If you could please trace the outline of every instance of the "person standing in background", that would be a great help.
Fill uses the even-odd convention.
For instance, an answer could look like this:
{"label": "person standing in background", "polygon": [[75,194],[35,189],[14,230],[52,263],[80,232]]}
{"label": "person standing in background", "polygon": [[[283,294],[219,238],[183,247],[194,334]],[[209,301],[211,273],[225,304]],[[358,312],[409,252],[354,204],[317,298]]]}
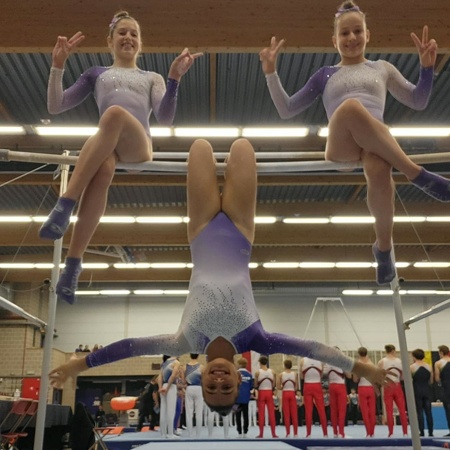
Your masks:
{"label": "person standing in background", "polygon": [[195,437],[200,437],[202,426],[203,404],[204,406],[201,384],[201,377],[203,369],[203,365],[199,363],[198,358],[199,355],[195,353],[190,353],[190,360],[186,365],[184,371],[184,378],[186,385],[185,403],[186,417],[186,424],[189,436],[190,438],[194,437],[194,414],[195,416]]}
{"label": "person standing in background", "polygon": [[263,438],[265,421],[265,409],[267,406],[268,416],[268,420],[271,430],[273,438],[277,438],[276,432],[275,427],[276,429],[275,408],[273,398],[273,390],[276,385],[276,375],[274,371],[268,367],[268,358],[265,356],[260,356],[259,361],[260,369],[256,371],[254,380],[255,386],[258,390],[258,400],[257,398],[258,414],[259,434],[256,438]]}
{"label": "person standing in background", "polygon": [[386,418],[389,432],[388,437],[392,437],[394,426],[393,407],[394,401],[397,406],[404,436],[406,437],[408,432],[408,422],[406,410],[405,399],[401,382],[403,378],[403,372],[401,360],[396,355],[396,350],[394,345],[387,344],[385,347],[386,356],[379,361],[378,366],[387,372],[389,377],[393,382],[385,385],[383,389],[383,398],[386,410]]}
{"label": "person standing in background", "polygon": [[449,433],[443,437],[450,437],[450,351],[448,345],[441,345],[438,347],[440,359],[435,363],[435,381],[441,386],[442,390],[442,400],[447,422]]}
{"label": "person standing in background", "polygon": [[301,361],[300,375],[304,382],[303,387],[303,397],[305,413],[306,427],[306,438],[310,438],[313,421],[313,406],[315,405],[317,410],[324,437],[328,437],[327,424],[327,418],[325,409],[324,396],[321,381],[323,369],[323,363],[311,358],[304,357]]}
{"label": "person standing in background", "polygon": [[425,352],[421,349],[416,349],[412,351],[413,362],[410,366],[410,368],[413,380],[413,385],[418,422],[419,426],[420,436],[424,436],[424,413],[427,420],[428,434],[429,436],[433,436],[433,422],[431,402],[431,393],[430,389],[433,379],[432,368],[428,363],[424,362]]}
{"label": "person standing in background", "polygon": [[359,407],[359,402],[358,395],[355,389],[356,388],[351,388],[351,392],[348,396],[349,400],[349,418],[352,422],[354,426],[357,424]]}
{"label": "person standing in background", "polygon": [[248,433],[249,425],[249,405],[253,383],[253,378],[251,373],[247,369],[248,360],[242,357],[237,360],[238,369],[241,379],[241,383],[239,389],[239,393],[236,402],[237,407],[235,413],[237,430],[239,437],[246,438]]}
{"label": "person standing in background", "polygon": [[[374,437],[376,422],[376,395],[374,387],[366,378],[353,375],[353,381],[358,383],[358,399],[362,417],[366,430],[366,437]],[[368,351],[366,347],[361,347],[357,350],[359,357],[358,361],[363,364],[368,364],[374,366],[374,365],[368,356]]]}
{"label": "person standing in background", "polygon": [[283,420],[286,430],[286,438],[290,438],[290,428],[292,424],[294,438],[298,438],[298,418],[296,398],[295,393],[298,387],[298,381],[297,383],[298,376],[296,372],[292,370],[292,361],[287,359],[283,362],[284,370],[278,378],[278,388],[282,393],[282,404]]}
{"label": "person standing in background", "polygon": [[160,431],[162,437],[171,439],[175,438],[174,427],[174,420],[176,412],[177,396],[177,392],[176,379],[178,375],[180,363],[177,358],[167,355],[163,355],[163,361],[158,379],[160,399]]}
{"label": "person standing in background", "polygon": [[346,421],[346,417],[348,401],[346,382],[346,378],[350,378],[351,374],[338,367],[327,364],[325,364],[323,374],[328,377],[328,386],[330,398],[330,414],[334,437],[345,437],[345,433],[344,429]]}

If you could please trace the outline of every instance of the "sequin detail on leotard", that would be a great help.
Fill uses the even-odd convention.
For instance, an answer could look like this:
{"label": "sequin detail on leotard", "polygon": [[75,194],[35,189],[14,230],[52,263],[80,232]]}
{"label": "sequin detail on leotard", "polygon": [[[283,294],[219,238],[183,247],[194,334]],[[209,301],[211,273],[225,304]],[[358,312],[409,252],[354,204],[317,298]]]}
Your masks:
{"label": "sequin detail on leotard", "polygon": [[357,99],[378,120],[383,121],[383,116],[387,92],[391,93],[398,101],[413,109],[421,110],[426,107],[430,96],[433,82],[433,67],[425,68],[421,66],[419,80],[416,86],[404,78],[398,70],[391,64],[383,60],[377,60],[353,65],[337,66],[329,66],[319,69],[308,81],[304,87],[291,96],[287,95],[276,72],[266,76],[267,83],[271,97],[281,117],[285,119],[291,118],[308,108],[318,96],[322,95],[328,119],[330,119],[338,106],[347,99]]}
{"label": "sequin detail on leotard", "polygon": [[89,94],[93,93],[99,109],[100,117],[111,106],[117,105],[122,107],[135,117],[142,125],[150,137],[149,120],[152,111],[158,122],[163,125],[171,125],[176,111],[178,82],[169,78],[167,82],[167,88],[161,75],[154,72],[149,72],[138,69],[130,69],[114,67],[102,67],[96,66],[85,71],[72,86],[63,91],[62,84],[63,70],[52,68],[50,74],[48,92],[48,109],[51,114],[58,114],[75,107],[84,101]]}
{"label": "sequin detail on leotard", "polygon": [[350,372],[354,361],[335,349],[318,342],[265,331],[262,326],[253,296],[248,265],[251,253],[251,244],[226,215],[222,212],[215,216],[211,221],[191,243],[192,260],[194,265],[189,287],[189,293],[179,328],[177,334],[125,339],[109,345],[98,351],[88,354],[86,361],[88,366],[92,367],[132,356],[160,354],[180,355],[191,352],[196,353],[205,353],[210,342],[219,336],[224,337],[235,347],[237,353],[252,350],[267,354],[280,353],[302,356],[310,356],[338,366]]}

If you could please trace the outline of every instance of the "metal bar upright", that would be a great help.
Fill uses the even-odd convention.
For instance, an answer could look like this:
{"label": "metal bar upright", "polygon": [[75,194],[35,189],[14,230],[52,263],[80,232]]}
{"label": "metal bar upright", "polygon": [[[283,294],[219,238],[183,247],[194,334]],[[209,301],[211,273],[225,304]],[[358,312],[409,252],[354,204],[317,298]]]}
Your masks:
{"label": "metal bar upright", "polygon": [[[48,317],[44,346],[44,351],[40,386],[39,399],[36,422],[36,430],[33,450],[42,450],[43,448],[47,399],[49,384],[48,374],[51,367],[51,361],[53,342],[53,336],[55,325],[57,299],[55,287],[59,278],[59,267],[61,259],[63,237],[54,242],[53,261],[53,268],[51,274],[51,280],[49,292]],[[64,193],[67,187],[69,170],[69,165],[61,165],[61,173],[60,196]]]}

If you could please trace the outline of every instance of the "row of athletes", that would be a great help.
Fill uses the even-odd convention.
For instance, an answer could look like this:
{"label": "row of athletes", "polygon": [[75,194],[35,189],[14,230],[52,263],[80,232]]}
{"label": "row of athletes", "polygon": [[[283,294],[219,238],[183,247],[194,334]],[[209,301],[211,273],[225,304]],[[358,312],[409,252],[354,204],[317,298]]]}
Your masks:
{"label": "row of athletes", "polygon": [[[262,355],[259,359],[259,367],[254,376],[247,370],[247,359],[239,358],[237,363],[240,380],[239,394],[234,407],[238,434],[242,437],[246,437],[249,429],[249,403],[252,398],[257,399],[257,407],[259,430],[258,438],[263,438],[266,414],[273,438],[277,438],[275,429],[276,425],[274,391],[278,390],[278,396],[281,401],[281,410],[287,438],[291,437],[291,424],[293,438],[298,437],[298,411],[299,393],[304,405],[306,428],[306,437],[310,437],[313,424],[313,409],[315,405],[324,437],[328,437],[328,424],[323,391],[323,382],[327,379],[331,422],[334,437],[345,438],[345,428],[349,401],[347,379],[352,378],[357,385],[357,401],[366,430],[366,437],[374,437],[377,420],[376,391],[371,383],[365,377],[356,377],[336,366],[332,366],[310,358],[301,358],[298,373],[292,369],[292,361],[288,359],[283,361],[284,371],[278,374],[268,367],[268,358]],[[448,346],[442,345],[438,347],[440,359],[435,363],[434,374],[431,365],[425,362],[425,352],[421,349],[416,349],[411,352],[413,362],[410,367],[413,383],[420,435],[424,435],[426,417],[428,436],[433,436],[433,418],[431,409],[432,397],[430,387],[434,379],[438,383],[450,432],[449,412],[450,386],[450,354]],[[158,378],[159,391],[163,398],[162,403],[168,402],[167,393],[171,390],[175,394],[175,380],[180,377],[186,389],[185,397],[186,419],[189,436],[194,437],[193,416],[196,423],[196,436],[200,437],[203,409],[203,398],[201,386],[201,375],[204,368],[198,361],[198,354],[191,354],[191,360],[183,367],[176,358],[166,358]],[[397,357],[395,346],[388,344],[385,348],[386,355],[377,364],[388,372],[393,382],[383,388],[382,393],[389,438],[394,434],[394,402],[398,410],[403,433],[407,437],[408,423],[404,393],[402,388],[403,372],[401,360]],[[369,357],[367,348],[361,346],[358,351],[360,361],[365,364],[373,364]],[[163,424],[172,423],[175,409],[164,406],[161,410],[161,414],[168,414],[167,420],[163,420]],[[224,421],[224,430],[227,437],[229,423]],[[175,404],[176,396],[172,394],[171,402]],[[211,432],[212,418],[208,424]],[[300,390],[299,380],[301,380],[302,390]]]}

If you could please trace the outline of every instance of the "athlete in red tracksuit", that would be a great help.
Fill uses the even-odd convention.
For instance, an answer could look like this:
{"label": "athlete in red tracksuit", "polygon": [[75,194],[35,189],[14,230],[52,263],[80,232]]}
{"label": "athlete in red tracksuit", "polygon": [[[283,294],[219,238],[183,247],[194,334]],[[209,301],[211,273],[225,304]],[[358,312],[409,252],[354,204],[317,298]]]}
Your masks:
{"label": "athlete in red tracksuit", "polygon": [[388,377],[394,382],[383,387],[383,397],[386,410],[386,416],[389,432],[388,437],[392,436],[394,424],[393,413],[393,403],[395,402],[398,409],[404,437],[407,436],[408,421],[406,412],[405,399],[402,387],[400,381],[403,377],[403,373],[401,360],[396,357],[396,351],[393,345],[385,345],[386,357],[380,360],[378,364],[380,368],[385,369],[388,373]]}
{"label": "athlete in red tracksuit", "polygon": [[336,366],[326,364],[324,367],[324,375],[328,375],[328,385],[330,397],[330,403],[331,421],[333,429],[334,437],[345,437],[345,433],[344,429],[348,402],[347,388],[345,379],[349,377],[349,374]]}
{"label": "athlete in red tracksuit", "polygon": [[310,358],[304,357],[301,363],[301,376],[304,381],[303,393],[305,410],[305,416],[307,433],[305,437],[310,437],[311,433],[313,413],[313,403],[316,406],[319,416],[320,423],[322,427],[324,437],[328,437],[327,428],[327,424],[321,380],[323,368],[323,364],[319,361]]}
{"label": "athlete in red tracksuit", "polygon": [[275,417],[275,410],[273,398],[273,389],[276,384],[276,374],[267,366],[268,362],[268,358],[262,355],[259,359],[260,369],[255,374],[255,386],[258,390],[257,407],[258,405],[258,421],[260,433],[256,438],[263,438],[265,421],[265,409],[267,405],[268,419],[272,434],[272,437],[277,438],[275,428],[276,424]]}
{"label": "athlete in red tracksuit", "polygon": [[283,420],[286,430],[286,437],[290,437],[290,427],[292,422],[294,438],[298,437],[298,422],[297,401],[295,393],[298,387],[297,374],[296,372],[291,370],[292,366],[292,360],[285,360],[284,365],[285,371],[282,372],[279,379],[278,389],[282,390],[282,404]]}

